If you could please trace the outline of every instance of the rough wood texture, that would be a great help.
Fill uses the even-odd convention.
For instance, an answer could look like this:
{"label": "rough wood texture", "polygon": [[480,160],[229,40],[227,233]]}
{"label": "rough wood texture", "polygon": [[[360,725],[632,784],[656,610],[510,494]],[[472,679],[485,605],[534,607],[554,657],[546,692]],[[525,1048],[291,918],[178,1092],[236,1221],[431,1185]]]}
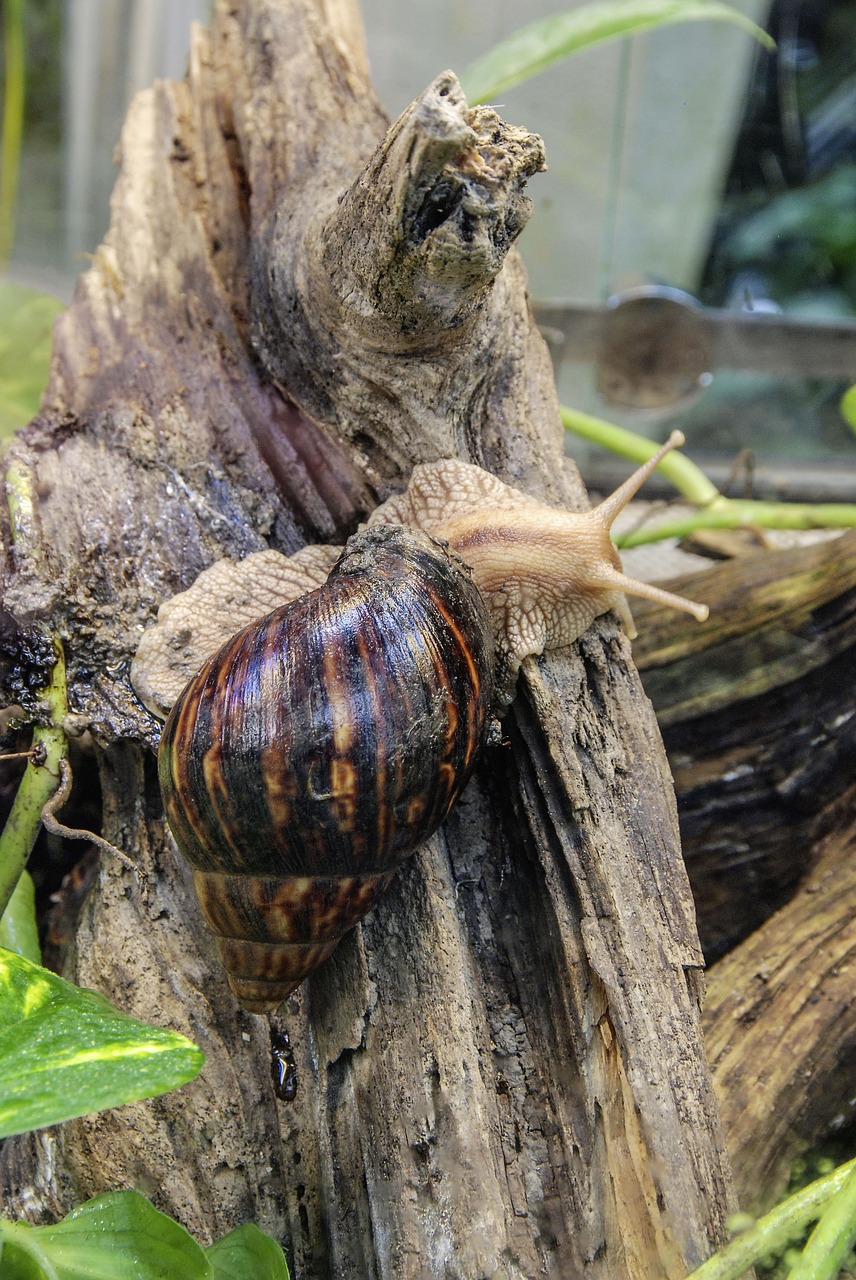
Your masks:
{"label": "rough wood texture", "polygon": [[[154,608],[220,556],[339,538],[418,461],[456,453],[545,498],[583,503],[579,481],[565,473],[549,358],[528,313],[522,269],[510,246],[527,213],[522,184],[541,164],[540,141],[483,110],[469,112],[453,77],[443,74],[387,134],[353,38],[355,12],[342,0],[220,0],[209,33],[196,32],[188,81],[162,84],[135,100],[124,134],[111,231],[58,327],[52,380],[42,413],[16,446],[40,493],[37,527],[20,531],[3,586],[7,622],[52,618],[68,649],[74,727],[91,726],[103,750],[104,832],[158,875],[149,897],[120,866],[104,866],[79,928],[73,974],[138,1014],[186,1029],[209,1054],[202,1078],[177,1094],[5,1146],[2,1167],[7,1211],[51,1215],[108,1186],[137,1185],[205,1240],[250,1217],[289,1241],[296,1277],[675,1277],[710,1253],[733,1201],[698,1019],[701,958],[678,840],[671,779],[653,716],[614,620],[602,620],[575,649],[526,665],[503,745],[494,747],[445,828],[405,868],[375,912],[282,1010],[299,1058],[298,1100],[276,1107],[271,1091],[265,1024],[236,1010],[163,827],[149,756],[158,728],[129,690],[127,666]],[[20,696],[21,671],[8,670],[9,696]]]}
{"label": "rough wood texture", "polygon": [[792,900],[712,969],[704,1014],[705,1032],[742,1205],[754,1212],[773,1204],[787,1182],[794,1158],[830,1133],[854,1123],[853,1061],[856,1048],[856,1004],[853,993],[853,974],[856,961],[856,824],[853,787],[843,793],[838,808],[840,826],[823,841],[818,861]]}
{"label": "rough wood texture", "polygon": [[712,616],[700,627],[644,601],[633,607],[639,630],[633,654],[660,722],[677,789],[683,849],[697,907],[699,931],[708,960],[725,952],[760,925],[787,900],[810,867],[815,844],[836,818],[843,778],[849,778],[856,745],[856,709],[852,673],[856,659],[856,533],[849,532],[834,540],[782,551],[765,551],[677,579],[668,585],[709,603]]}

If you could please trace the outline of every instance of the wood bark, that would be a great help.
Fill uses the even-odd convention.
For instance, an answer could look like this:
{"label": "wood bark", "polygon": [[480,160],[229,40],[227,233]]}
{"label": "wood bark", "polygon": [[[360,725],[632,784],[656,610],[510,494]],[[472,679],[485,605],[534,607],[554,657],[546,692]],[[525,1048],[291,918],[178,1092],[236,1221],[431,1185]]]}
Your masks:
{"label": "wood bark", "polygon": [[709,955],[728,951],[709,971],[703,1023],[740,1202],[751,1213],[769,1209],[786,1187],[794,1157],[853,1125],[854,1006],[852,971],[856,924],[852,763],[856,749],[856,698],[852,678],[856,641],[856,534],[849,532],[831,541],[780,551],[762,551],[674,581],[669,586],[701,597],[712,606],[708,623],[694,631],[647,603],[635,611],[640,628],[633,652],[660,720],[677,787],[683,846],[696,901],[701,938]]}
{"label": "wood bark", "polygon": [[705,1031],[742,1204],[751,1213],[771,1205],[785,1189],[794,1158],[840,1130],[852,1130],[855,1106],[853,1061],[856,1048],[856,1003],[853,992],[853,968],[856,958],[856,819],[854,815],[854,790],[852,786],[841,794],[838,825],[821,842],[818,859],[793,899],[712,969],[704,1015]]}
{"label": "wood bark", "polygon": [[672,581],[671,588],[709,603],[712,615],[701,628],[644,601],[633,609],[639,630],[633,654],[660,723],[678,795],[682,845],[695,899],[700,936],[708,961],[731,950],[787,901],[811,867],[819,840],[843,818],[839,801],[856,751],[856,710],[851,672],[856,654],[856,533],[848,532],[833,540],[791,549],[757,553]]}
{"label": "wood bark", "polygon": [[281,1010],[299,1059],[297,1100],[277,1105],[271,1092],[265,1020],[242,1013],[229,994],[162,817],[149,750],[158,728],[134,697],[126,675],[139,635],[159,605],[217,557],[342,538],[378,499],[403,485],[414,462],[458,454],[551,501],[585,502],[577,476],[566,472],[549,358],[528,312],[523,271],[511,245],[529,213],[522,185],[542,165],[541,141],[485,109],[469,111],[453,76],[442,74],[389,131],[368,81],[356,13],[345,0],[220,0],[209,31],[196,30],[187,80],[160,84],[136,99],[124,131],[111,230],[57,329],[52,377],[41,413],[14,448],[38,485],[38,522],[7,546],[4,590],[9,698],[22,696],[22,641],[32,620],[50,619],[67,647],[74,730],[90,729],[100,746],[105,835],[133,855],[147,879],[103,862],[78,927],[70,972],[138,1015],[179,1027],[206,1050],[204,1074],[180,1092],[7,1143],[1,1159],[7,1211],[49,1217],[106,1188],[135,1185],[205,1241],[250,1218],[286,1241],[296,1277],[681,1277],[715,1247],[733,1199],[699,1021],[701,955],[678,840],[672,784],[657,727],[615,620],[602,619],[575,648],[526,664],[502,744],[493,748],[445,827],[403,870],[378,908]]}

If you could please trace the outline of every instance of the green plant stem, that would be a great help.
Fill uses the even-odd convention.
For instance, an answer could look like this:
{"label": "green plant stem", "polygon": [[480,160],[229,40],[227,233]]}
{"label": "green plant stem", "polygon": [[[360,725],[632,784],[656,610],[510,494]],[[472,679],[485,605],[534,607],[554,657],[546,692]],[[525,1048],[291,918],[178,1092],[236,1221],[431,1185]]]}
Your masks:
{"label": "green plant stem", "polygon": [[702,528],[724,528],[757,527],[771,529],[792,529],[843,528],[856,526],[856,505],[840,504],[807,504],[768,502],[757,500],[723,498],[722,503],[673,520],[666,520],[648,529],[641,527],[615,537],[616,545],[623,549],[667,538],[684,538]]}
{"label": "green plant stem", "polygon": [[809,1223],[819,1216],[825,1206],[849,1180],[856,1167],[856,1158],[841,1166],[828,1175],[813,1182],[781,1203],[690,1274],[686,1280],[737,1280],[762,1257],[780,1254],[790,1242],[801,1235]]}
{"label": "green plant stem", "polygon": [[23,545],[31,555],[31,549],[37,545],[36,506],[31,472],[25,463],[13,457],[8,460],[5,477],[8,507],[11,520],[12,540],[19,554]]}
{"label": "green plant stem", "polygon": [[3,107],[2,160],[0,164],[0,270],[5,270],[11,253],[14,237],[25,98],[25,73],[23,0],[4,0],[5,86]]}
{"label": "green plant stem", "polygon": [[68,711],[64,659],[60,643],[53,639],[55,658],[50,684],[43,692],[50,722],[34,726],[32,747],[37,763],[28,762],[9,815],[0,835],[0,916],[5,909],[29,857],[40,827],[42,811],[59,786],[61,763],[67,753],[67,738],[62,726]]}
{"label": "green plant stem", "polygon": [[[856,504],[811,504],[728,498],[721,494],[695,463],[680,452],[674,451],[664,458],[657,468],[697,510],[675,519],[637,528],[614,537],[618,548],[628,548],[670,538],[684,538],[702,528],[737,528],[750,526],[773,529],[856,528]],[[560,412],[564,426],[573,433],[638,463],[644,462],[657,450],[658,444],[633,432],[561,405]]]}
{"label": "green plant stem", "polygon": [[788,1273],[788,1280],[835,1280],[856,1238],[856,1169],[853,1169],[840,1188],[829,1201],[822,1215],[803,1249],[802,1256]]}
{"label": "green plant stem", "polygon": [[[60,784],[62,763],[67,753],[67,740],[64,726],[68,712],[67,690],[64,656],[60,640],[43,624],[42,633],[54,656],[47,684],[38,694],[44,705],[44,720],[34,726],[32,746],[33,757],[27,765],[8,818],[0,836],[0,915],[4,911],[26,864],[39,830],[42,811]],[[36,514],[31,472],[24,463],[14,460],[9,463],[6,474],[7,496],[11,519],[13,543],[19,547],[22,543],[31,554],[37,543],[35,536]]]}
{"label": "green plant stem", "polygon": [[[644,462],[656,452],[658,444],[634,432],[564,406],[560,406],[560,415],[565,428],[578,436],[638,463]],[[723,503],[727,501],[695,463],[678,451],[673,451],[664,458],[657,468],[687,500],[698,506],[706,506],[713,503]]]}

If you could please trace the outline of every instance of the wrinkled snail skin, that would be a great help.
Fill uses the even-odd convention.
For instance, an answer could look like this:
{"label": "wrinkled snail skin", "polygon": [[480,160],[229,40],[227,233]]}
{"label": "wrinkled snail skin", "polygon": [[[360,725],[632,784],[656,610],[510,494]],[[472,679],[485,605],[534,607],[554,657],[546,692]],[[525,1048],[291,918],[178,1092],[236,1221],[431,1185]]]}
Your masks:
{"label": "wrinkled snail skin", "polygon": [[[214,931],[231,987],[248,1011],[272,1011],[370,909],[399,866],[441,823],[470,775],[491,714],[501,713],[513,697],[518,669],[525,657],[573,643],[598,616],[615,607],[632,636],[633,626],[624,593],[645,596],[705,619],[707,608],[625,575],[609,533],[612,522],[667,451],[684,441],[674,432],[667,443],[599,506],[579,514],[546,506],[473,465],[449,458],[415,468],[408,490],[377,508],[363,533],[355,535],[323,584],[241,630],[202,666],[175,701],[160,740],[159,770],[167,817],[178,847],[191,864],[202,911]],[[135,685],[160,706],[172,702],[170,656],[192,631],[197,596],[194,587],[174,601],[138,653]]]}
{"label": "wrinkled snail skin", "polygon": [[692,614],[701,621],[707,617],[708,608],[625,574],[609,532],[612,524],[667,452],[685,441],[678,431],[603,502],[588,511],[574,512],[547,505],[507,485],[480,468],[453,458],[415,467],[408,489],[373,511],[369,524],[391,521],[416,526],[447,542],[471,568],[475,581],[488,601],[497,645],[497,709],[501,711],[513,698],[518,670],[526,657],[574,643],[602,613],[615,609],[631,639],[636,633],[625,595],[641,596]]}
{"label": "wrinkled snail skin", "polygon": [[213,930],[233,991],[250,1012],[270,1011],[331,953],[341,936],[365,915],[399,866],[441,823],[470,775],[483,739],[492,700],[493,640],[485,603],[464,567],[422,533],[388,525],[354,536],[324,585],[241,631],[207,662],[177,700],[164,728],[159,753],[159,772],[168,821],[178,847],[191,864],[202,911]]}

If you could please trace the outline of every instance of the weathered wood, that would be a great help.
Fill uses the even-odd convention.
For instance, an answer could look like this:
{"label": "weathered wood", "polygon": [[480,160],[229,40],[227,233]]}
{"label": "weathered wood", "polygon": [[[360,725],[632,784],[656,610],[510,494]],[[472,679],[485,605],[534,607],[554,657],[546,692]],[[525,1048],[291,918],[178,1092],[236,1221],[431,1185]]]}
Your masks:
{"label": "weathered wood", "polygon": [[282,1009],[297,1052],[300,1082],[295,1103],[273,1103],[263,1023],[235,1009],[162,823],[153,773],[137,742],[154,742],[158,727],[131,694],[126,668],[154,608],[217,557],[338,539],[419,460],[457,453],[551,500],[585,501],[578,479],[566,471],[549,359],[527,309],[523,271],[509,244],[527,216],[522,183],[540,164],[540,142],[485,110],[469,111],[452,76],[440,76],[387,134],[360,53],[346,44],[356,11],[309,0],[220,0],[209,33],[196,32],[188,80],[162,83],[136,100],[125,129],[111,231],[58,327],[52,380],[41,415],[15,446],[40,491],[38,530],[16,547],[3,605],[17,625],[49,616],[67,644],[74,727],[91,727],[103,751],[104,833],[158,875],[149,899],[123,868],[105,867],[79,927],[72,973],[137,1014],[186,1029],[209,1054],[201,1080],[162,1099],[7,1145],[1,1164],[8,1211],[54,1213],[107,1186],[137,1185],[205,1240],[250,1217],[287,1238],[297,1277],[678,1277],[711,1251],[733,1201],[698,1018],[701,959],[677,834],[671,779],[655,723],[615,621],[603,619],[576,649],[526,664],[504,744],[493,748],[445,828],[408,864],[378,908]]}
{"label": "weathered wood", "polygon": [[815,844],[834,818],[843,778],[849,776],[856,748],[856,697],[852,677],[856,653],[856,533],[849,532],[836,539],[789,550],[759,552],[670,582],[672,589],[686,592],[711,605],[711,617],[701,628],[643,601],[633,607],[639,630],[633,653],[661,725],[678,795],[682,844],[696,903],[700,936],[708,958],[723,954],[782,906],[808,871]]}
{"label": "weathered wood", "polygon": [[748,1211],[761,1211],[774,1203],[787,1183],[793,1159],[835,1131],[854,1124],[854,1052],[856,1048],[856,1002],[852,983],[856,954],[856,793],[851,786],[841,797],[838,807],[839,826],[822,843],[818,860],[794,897],[759,929],[711,969],[703,1022],[741,1203]]}

